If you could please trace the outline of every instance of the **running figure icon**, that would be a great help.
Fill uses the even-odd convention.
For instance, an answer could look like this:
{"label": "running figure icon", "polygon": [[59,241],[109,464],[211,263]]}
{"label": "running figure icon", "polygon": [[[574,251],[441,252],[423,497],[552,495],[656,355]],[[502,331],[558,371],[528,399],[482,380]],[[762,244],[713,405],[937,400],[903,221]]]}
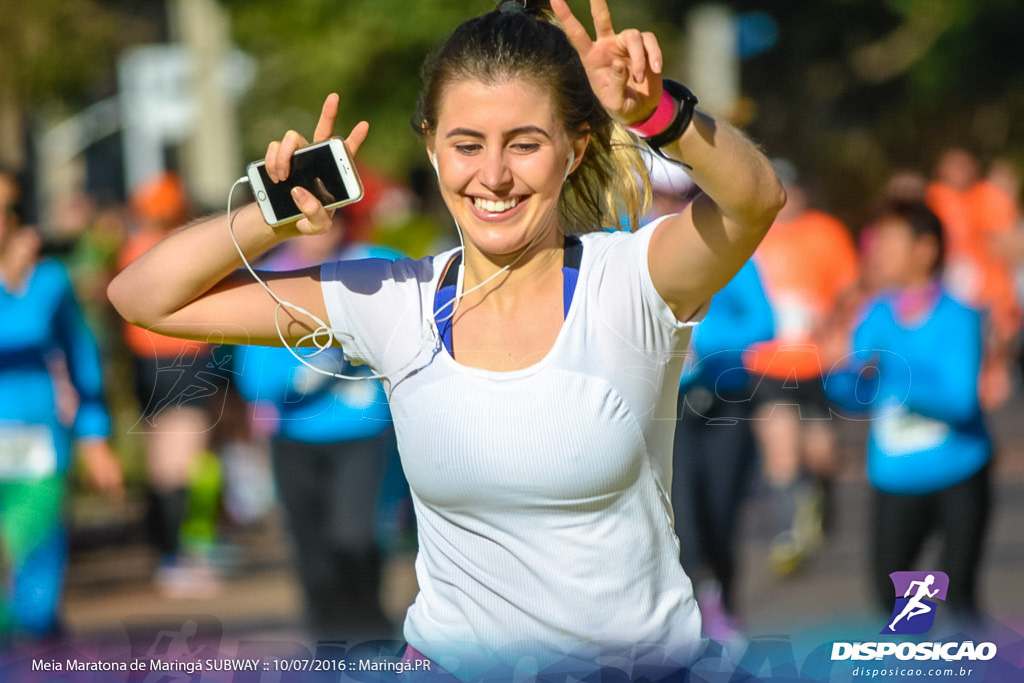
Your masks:
{"label": "running figure icon", "polygon": [[[938,587],[931,592],[928,588],[934,584],[936,577],[932,574],[928,574],[924,581],[912,581],[903,597],[910,598],[901,612],[889,625],[890,630],[895,631],[895,626],[900,620],[905,618],[909,621],[913,617],[928,613],[934,610],[933,605],[923,602],[923,598],[934,598],[939,591]],[[917,593],[913,597],[909,596],[917,586]]]}

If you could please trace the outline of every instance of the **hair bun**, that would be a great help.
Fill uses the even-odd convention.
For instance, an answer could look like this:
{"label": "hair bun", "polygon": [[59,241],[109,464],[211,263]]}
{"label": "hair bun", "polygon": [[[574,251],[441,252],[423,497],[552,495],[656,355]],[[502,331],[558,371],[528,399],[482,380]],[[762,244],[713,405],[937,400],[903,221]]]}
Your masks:
{"label": "hair bun", "polygon": [[526,0],[502,0],[499,3],[498,10],[504,14],[526,13]]}

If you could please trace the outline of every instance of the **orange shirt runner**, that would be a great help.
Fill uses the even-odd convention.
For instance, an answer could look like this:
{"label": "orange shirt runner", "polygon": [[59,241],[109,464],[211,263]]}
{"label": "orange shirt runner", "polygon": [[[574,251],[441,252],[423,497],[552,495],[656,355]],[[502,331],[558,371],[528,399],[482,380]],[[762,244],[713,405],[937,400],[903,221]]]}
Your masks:
{"label": "orange shirt runner", "polygon": [[1012,390],[1008,367],[1011,360],[1011,341],[1020,329],[1022,320],[1021,308],[1016,296],[1012,262],[999,252],[998,239],[1010,233],[1020,218],[1018,207],[1011,196],[987,180],[979,180],[962,192],[945,183],[935,182],[928,187],[926,201],[942,222],[947,240],[946,281],[953,295],[963,303],[987,314],[986,352],[979,384],[980,399],[987,410],[1002,405]]}
{"label": "orange shirt runner", "polygon": [[750,373],[787,381],[820,378],[826,371],[815,336],[831,314],[839,297],[857,283],[857,253],[851,235],[840,221],[821,211],[807,210],[791,221],[777,223],[771,228],[754,255],[759,268],[766,294],[774,313],[775,335],[772,340],[752,345],[744,354],[744,364]]}

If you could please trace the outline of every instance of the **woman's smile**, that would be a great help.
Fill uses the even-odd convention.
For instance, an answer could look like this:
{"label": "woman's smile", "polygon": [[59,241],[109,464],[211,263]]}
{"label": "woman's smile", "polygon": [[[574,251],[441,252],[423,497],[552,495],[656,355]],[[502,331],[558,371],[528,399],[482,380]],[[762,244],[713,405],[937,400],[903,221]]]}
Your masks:
{"label": "woman's smile", "polygon": [[493,221],[505,220],[518,215],[518,209],[525,205],[528,196],[519,196],[501,199],[493,199],[482,197],[470,197],[474,211],[482,220]]}

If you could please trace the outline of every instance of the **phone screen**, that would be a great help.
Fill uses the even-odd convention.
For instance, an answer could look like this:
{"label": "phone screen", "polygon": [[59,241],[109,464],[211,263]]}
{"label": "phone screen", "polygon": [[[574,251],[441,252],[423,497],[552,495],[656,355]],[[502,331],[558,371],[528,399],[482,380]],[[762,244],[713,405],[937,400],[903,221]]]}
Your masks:
{"label": "phone screen", "polygon": [[257,168],[269,201],[278,220],[297,216],[301,213],[292,199],[291,189],[296,186],[302,187],[315,195],[325,206],[350,199],[344,180],[340,174],[330,146],[324,145],[309,148],[309,151],[300,151],[292,156],[290,176],[282,182],[274,183],[269,177],[263,163],[259,164]]}

